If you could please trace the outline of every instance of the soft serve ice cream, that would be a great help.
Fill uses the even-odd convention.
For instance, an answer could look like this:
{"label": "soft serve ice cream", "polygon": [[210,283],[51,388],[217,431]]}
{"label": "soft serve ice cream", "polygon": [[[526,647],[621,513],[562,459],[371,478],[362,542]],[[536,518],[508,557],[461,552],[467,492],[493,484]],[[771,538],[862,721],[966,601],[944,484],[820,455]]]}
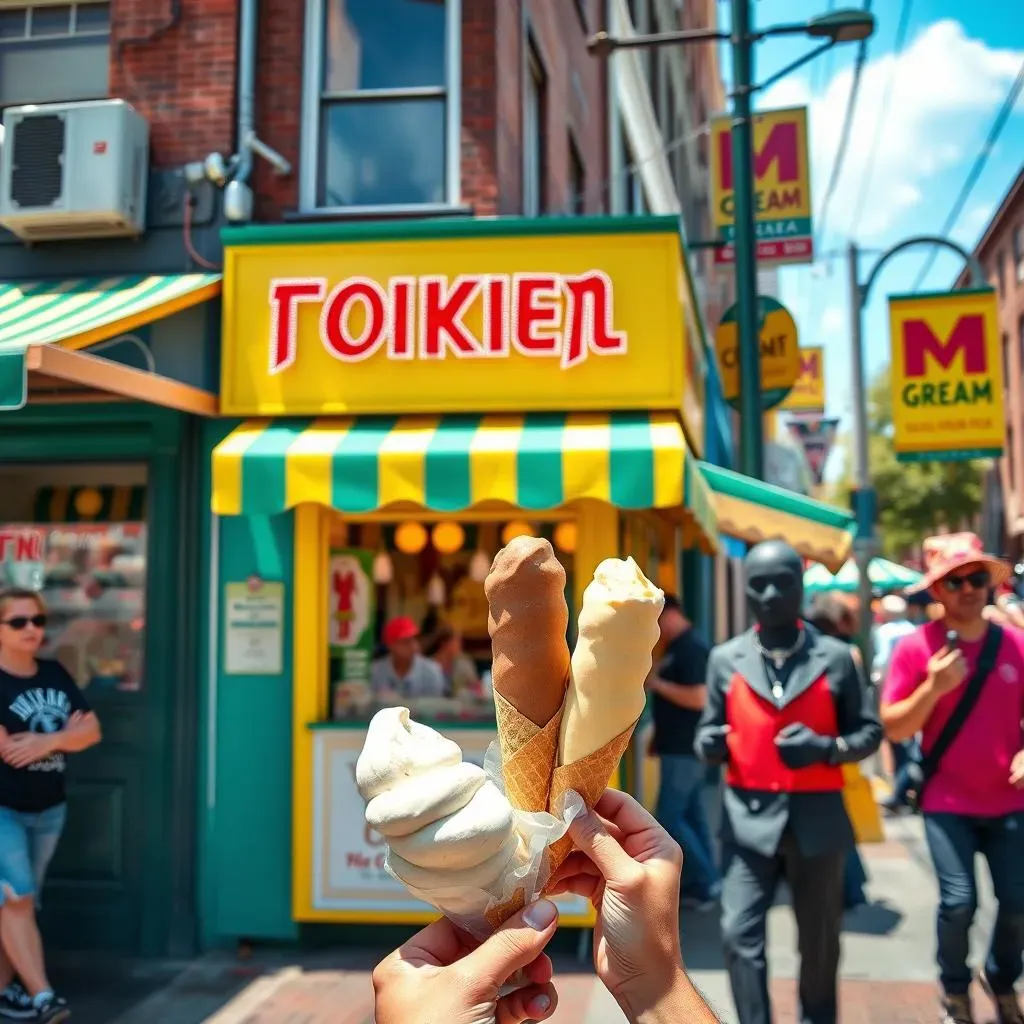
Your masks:
{"label": "soft serve ice cream", "polygon": [[463,761],[460,746],[426,726],[413,721],[407,708],[395,707],[381,710],[373,717],[356,768],[356,783],[366,804],[365,821],[388,841],[390,871],[411,889],[416,890],[444,911],[462,914],[484,913],[490,889],[498,888],[518,845],[512,808],[505,796],[479,766]]}

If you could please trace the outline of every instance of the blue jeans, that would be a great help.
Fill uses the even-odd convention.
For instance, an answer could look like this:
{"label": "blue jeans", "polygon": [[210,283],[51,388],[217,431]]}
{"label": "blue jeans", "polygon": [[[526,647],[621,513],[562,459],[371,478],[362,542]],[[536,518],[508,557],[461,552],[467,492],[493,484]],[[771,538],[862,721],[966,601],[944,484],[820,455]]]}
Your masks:
{"label": "blue jeans", "polygon": [[688,875],[694,879],[694,890],[702,899],[716,895],[721,885],[721,877],[715,863],[714,849],[703,801],[703,791],[706,774],[705,766],[695,757],[684,755],[660,755],[660,784],[656,810],[658,820],[680,845],[684,852],[684,877]]}
{"label": "blue jeans", "polygon": [[9,898],[21,898],[35,896],[38,903],[46,871],[57,847],[66,819],[66,804],[61,804],[38,813],[19,812],[0,806],[0,906]]}
{"label": "blue jeans", "polygon": [[996,994],[1010,994],[1021,974],[1024,939],[1024,813],[997,818],[981,818],[942,813],[924,815],[926,837],[939,884],[940,896],[937,918],[938,960],[941,982],[946,994],[967,994],[972,977],[968,966],[969,930],[978,904],[974,866],[975,855],[980,852],[987,860],[999,906],[985,968],[990,985]]}

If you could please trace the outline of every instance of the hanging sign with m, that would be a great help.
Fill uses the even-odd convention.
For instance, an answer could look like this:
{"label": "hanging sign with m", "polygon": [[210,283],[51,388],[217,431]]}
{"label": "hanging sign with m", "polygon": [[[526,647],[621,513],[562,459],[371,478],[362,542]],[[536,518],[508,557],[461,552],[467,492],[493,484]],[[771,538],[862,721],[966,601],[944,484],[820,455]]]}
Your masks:
{"label": "hanging sign with m", "polygon": [[[813,262],[813,235],[808,142],[807,109],[802,107],[759,112],[753,117],[754,195],[758,261],[770,264]],[[727,244],[714,250],[716,263],[732,264],[735,258],[734,167],[730,116],[715,117],[711,123],[711,172],[712,220],[717,237]]]}
{"label": "hanging sign with m", "polygon": [[1003,452],[1005,426],[1003,370],[995,292],[987,288],[934,295],[890,297],[889,304],[892,350],[891,373],[894,433],[893,446],[900,461],[949,461],[998,456]]}

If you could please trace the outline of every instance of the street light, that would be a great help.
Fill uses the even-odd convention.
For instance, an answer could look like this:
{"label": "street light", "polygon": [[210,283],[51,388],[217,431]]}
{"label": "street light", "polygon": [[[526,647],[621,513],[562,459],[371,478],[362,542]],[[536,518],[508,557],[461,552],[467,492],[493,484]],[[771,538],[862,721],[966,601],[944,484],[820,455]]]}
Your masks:
{"label": "street light", "polygon": [[[732,145],[734,188],[734,241],[740,385],[741,464],[744,474],[761,480],[764,460],[761,397],[756,222],[754,206],[754,170],[751,96],[805,64],[838,43],[866,40],[874,31],[874,18],[864,10],[841,10],[818,16],[802,23],[780,25],[757,31],[751,24],[751,0],[732,0],[732,32],[728,33],[712,29],[687,30],[617,38],[600,31],[587,42],[591,54],[606,58],[618,49],[645,48],[667,45],[730,41],[732,53],[733,101]],[[760,84],[753,84],[752,45],[770,36],[801,34],[824,42]]]}

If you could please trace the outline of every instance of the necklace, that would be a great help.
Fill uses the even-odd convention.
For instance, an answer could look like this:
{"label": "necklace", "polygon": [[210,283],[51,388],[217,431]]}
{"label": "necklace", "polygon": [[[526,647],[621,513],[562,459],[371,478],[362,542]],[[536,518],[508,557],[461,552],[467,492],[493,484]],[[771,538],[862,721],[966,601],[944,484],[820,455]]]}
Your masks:
{"label": "necklace", "polygon": [[755,647],[763,658],[773,666],[775,678],[772,687],[772,694],[777,702],[784,697],[784,689],[779,679],[778,675],[788,660],[801,650],[805,642],[805,631],[801,629],[795,642],[789,648],[768,650],[761,642],[758,634],[755,630],[754,637]]}

